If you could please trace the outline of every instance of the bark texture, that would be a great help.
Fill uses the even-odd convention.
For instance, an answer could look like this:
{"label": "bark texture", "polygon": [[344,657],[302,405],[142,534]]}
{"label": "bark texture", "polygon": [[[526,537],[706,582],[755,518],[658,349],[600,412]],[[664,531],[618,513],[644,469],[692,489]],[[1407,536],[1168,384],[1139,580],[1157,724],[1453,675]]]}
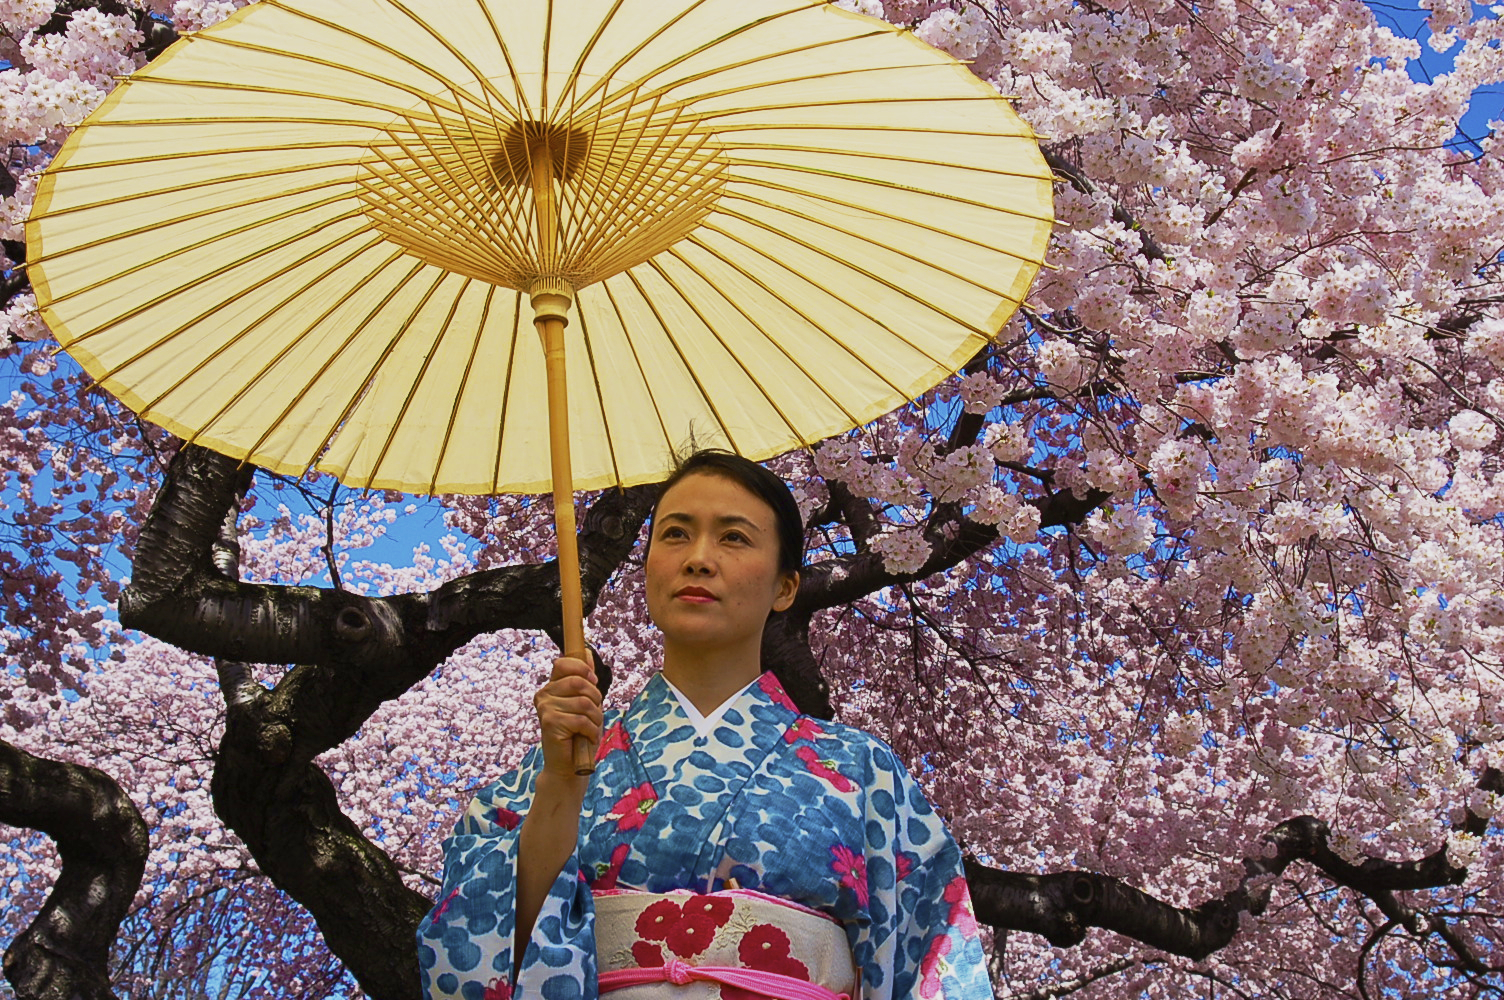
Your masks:
{"label": "bark texture", "polygon": [[132,802],[110,776],[97,769],[40,758],[0,740],[0,824],[39,830],[55,840],[62,862],[62,871],[38,916],[5,950],[3,969],[19,1000],[108,1000],[116,995],[111,991],[108,964],[111,945],[141,883],[149,847],[147,826]]}

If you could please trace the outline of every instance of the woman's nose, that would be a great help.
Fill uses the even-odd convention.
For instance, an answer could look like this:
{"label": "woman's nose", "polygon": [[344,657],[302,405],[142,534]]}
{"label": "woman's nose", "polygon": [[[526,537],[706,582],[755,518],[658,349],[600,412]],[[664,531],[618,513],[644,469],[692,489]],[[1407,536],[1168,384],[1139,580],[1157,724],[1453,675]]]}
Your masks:
{"label": "woman's nose", "polygon": [[686,555],[685,567],[688,572],[695,574],[708,574],[713,572],[713,563],[703,545],[696,545]]}

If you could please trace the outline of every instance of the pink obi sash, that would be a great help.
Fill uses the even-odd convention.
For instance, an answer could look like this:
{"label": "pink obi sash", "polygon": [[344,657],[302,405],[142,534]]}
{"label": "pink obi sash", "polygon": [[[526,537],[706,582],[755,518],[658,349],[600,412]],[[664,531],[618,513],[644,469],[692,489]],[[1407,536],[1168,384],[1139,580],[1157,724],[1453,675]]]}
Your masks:
{"label": "pink obi sash", "polygon": [[754,891],[735,889],[704,895],[685,890],[664,894],[614,890],[595,895],[596,931],[599,993],[622,991],[614,1000],[847,1000],[857,990],[846,934],[838,922],[816,911]]}

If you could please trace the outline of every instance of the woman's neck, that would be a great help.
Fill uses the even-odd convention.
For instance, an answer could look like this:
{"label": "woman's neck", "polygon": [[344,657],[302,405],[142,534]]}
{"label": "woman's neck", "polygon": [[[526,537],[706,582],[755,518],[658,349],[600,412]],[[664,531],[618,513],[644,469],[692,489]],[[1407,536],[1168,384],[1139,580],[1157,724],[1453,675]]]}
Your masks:
{"label": "woman's neck", "polygon": [[752,651],[751,655],[729,655],[725,653],[705,655],[694,651],[666,646],[662,671],[666,679],[688,698],[701,713],[707,715],[758,677],[762,671],[760,659],[760,649]]}

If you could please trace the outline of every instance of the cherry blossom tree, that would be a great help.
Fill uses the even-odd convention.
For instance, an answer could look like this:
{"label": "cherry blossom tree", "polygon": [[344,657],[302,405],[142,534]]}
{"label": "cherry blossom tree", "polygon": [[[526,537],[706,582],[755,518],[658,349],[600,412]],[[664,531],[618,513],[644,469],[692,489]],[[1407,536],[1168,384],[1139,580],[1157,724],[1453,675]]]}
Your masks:
{"label": "cherry blossom tree", "polygon": [[[764,656],[805,708],[872,729],[910,762],[963,845],[1000,997],[1470,997],[1504,992],[1504,777],[1504,281],[1504,171],[1491,136],[1456,135],[1473,95],[1504,78],[1504,20],[1463,0],[1430,0],[1425,44],[1450,62],[1446,73],[1415,79],[1422,43],[1396,34],[1359,0],[843,0],[842,5],[910,27],[1016,99],[1057,174],[1058,234],[1029,304],[955,380],[869,427],[773,464],[797,486],[812,560],[797,604],[769,630]],[[21,225],[48,155],[121,73],[241,3],[0,0],[0,127],[9,148],[2,215],[4,364],[13,392],[0,410],[1,577],[7,688],[0,734],[0,881],[8,955],[40,955],[67,930],[69,872],[105,871],[114,907],[92,922],[73,983],[88,995],[415,996],[414,924],[430,903],[441,840],[473,788],[517,760],[529,740],[529,694],[546,670],[556,598],[547,508],[525,497],[419,499],[346,493],[324,479],[290,483],[168,439],[104,398],[48,346],[25,281]],[[590,633],[614,673],[607,701],[625,701],[653,666],[635,539],[653,495],[650,488],[581,498]],[[64,801],[26,812],[54,784],[72,789],[83,814],[113,802],[114,835],[89,830]],[[53,765],[68,781],[28,780]]]}

